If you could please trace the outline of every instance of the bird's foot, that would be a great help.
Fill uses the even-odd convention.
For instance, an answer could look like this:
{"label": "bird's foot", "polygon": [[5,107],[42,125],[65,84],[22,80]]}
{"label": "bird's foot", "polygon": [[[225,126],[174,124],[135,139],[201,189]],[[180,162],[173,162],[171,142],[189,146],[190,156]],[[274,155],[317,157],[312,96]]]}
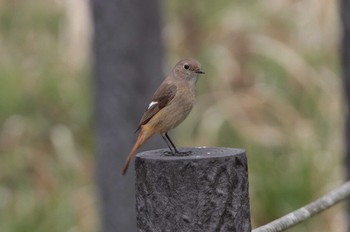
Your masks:
{"label": "bird's foot", "polygon": [[192,153],[192,151],[185,151],[181,152],[177,151],[173,152],[174,151],[167,151],[163,152],[163,155],[166,156],[190,156]]}
{"label": "bird's foot", "polygon": [[164,151],[163,154],[165,156],[175,156],[175,153],[171,151]]}
{"label": "bird's foot", "polygon": [[190,156],[192,153],[192,151],[185,151],[181,152],[177,151],[175,154],[175,156]]}

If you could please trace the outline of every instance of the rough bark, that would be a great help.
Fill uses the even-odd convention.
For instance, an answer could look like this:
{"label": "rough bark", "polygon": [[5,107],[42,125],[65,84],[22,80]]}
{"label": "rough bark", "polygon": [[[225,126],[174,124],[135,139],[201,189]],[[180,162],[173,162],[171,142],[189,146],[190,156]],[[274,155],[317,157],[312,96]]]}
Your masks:
{"label": "rough bark", "polygon": [[[92,7],[94,31],[93,52],[93,76],[95,129],[97,153],[96,179],[98,188],[101,217],[102,231],[106,232],[125,231],[136,231],[136,218],[134,192],[134,174],[132,169],[125,178],[120,175],[121,168],[136,138],[135,131],[141,116],[157,86],[163,79],[161,62],[162,54],[159,4],[158,0],[143,1],[139,0],[91,0]],[[148,147],[154,147],[155,143],[164,145],[158,140],[150,140]]]}
{"label": "rough bark", "polygon": [[174,231],[188,231],[195,232],[204,231],[209,232],[214,231],[251,232],[248,184],[248,178],[247,161],[244,150],[227,148],[190,148],[193,152],[192,156],[178,157],[169,157],[161,155],[164,149],[145,152],[137,155],[135,166],[136,170],[136,191],[137,213],[137,224],[139,231],[149,232]]}

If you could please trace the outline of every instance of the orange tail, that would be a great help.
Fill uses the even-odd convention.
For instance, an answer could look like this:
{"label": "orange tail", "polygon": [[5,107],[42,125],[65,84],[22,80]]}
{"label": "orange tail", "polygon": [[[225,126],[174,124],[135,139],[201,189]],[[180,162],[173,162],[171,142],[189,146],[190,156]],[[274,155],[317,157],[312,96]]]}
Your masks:
{"label": "orange tail", "polygon": [[150,138],[152,134],[146,133],[145,133],[146,131],[141,130],[139,134],[136,142],[128,156],[123,168],[122,172],[120,173],[124,176],[126,173],[128,169],[130,163],[133,158],[136,154],[138,149]]}

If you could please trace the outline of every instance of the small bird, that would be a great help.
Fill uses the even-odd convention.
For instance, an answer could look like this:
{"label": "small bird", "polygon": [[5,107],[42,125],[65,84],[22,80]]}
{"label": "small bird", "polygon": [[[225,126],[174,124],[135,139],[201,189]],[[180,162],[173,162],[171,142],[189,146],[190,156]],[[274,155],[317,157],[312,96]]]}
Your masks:
{"label": "small bird", "polygon": [[204,74],[205,72],[201,70],[201,66],[199,62],[192,58],[188,58],[179,61],[158,88],[154,94],[148,107],[141,118],[139,125],[136,131],[139,131],[138,137],[136,142],[127,158],[121,174],[124,175],[127,171],[130,162],[135,155],[137,151],[149,138],[155,134],[160,134],[166,143],[170,150],[170,151],[164,153],[165,155],[182,156],[190,155],[192,151],[182,152],[178,151],[176,147],[168,135],[167,132],[180,124],[185,119],[192,109],[195,100],[196,84],[197,80],[200,74]]}

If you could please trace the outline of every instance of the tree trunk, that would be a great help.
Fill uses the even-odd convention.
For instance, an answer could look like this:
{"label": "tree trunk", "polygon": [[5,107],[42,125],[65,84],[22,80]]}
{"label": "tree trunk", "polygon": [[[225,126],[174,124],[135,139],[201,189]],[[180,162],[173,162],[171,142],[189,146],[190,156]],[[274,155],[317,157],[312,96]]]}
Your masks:
{"label": "tree trunk", "polygon": [[[136,220],[134,191],[134,171],[131,167],[129,172],[124,178],[120,174],[122,166],[136,138],[134,132],[137,127],[140,118],[157,86],[162,81],[162,54],[159,4],[157,0],[144,1],[128,0],[92,0],[92,6],[94,30],[93,53],[93,74],[95,130],[97,151],[96,178],[98,188],[102,230],[106,232],[127,231],[136,231]],[[155,143],[160,144],[160,140],[150,140],[151,147]]]}

